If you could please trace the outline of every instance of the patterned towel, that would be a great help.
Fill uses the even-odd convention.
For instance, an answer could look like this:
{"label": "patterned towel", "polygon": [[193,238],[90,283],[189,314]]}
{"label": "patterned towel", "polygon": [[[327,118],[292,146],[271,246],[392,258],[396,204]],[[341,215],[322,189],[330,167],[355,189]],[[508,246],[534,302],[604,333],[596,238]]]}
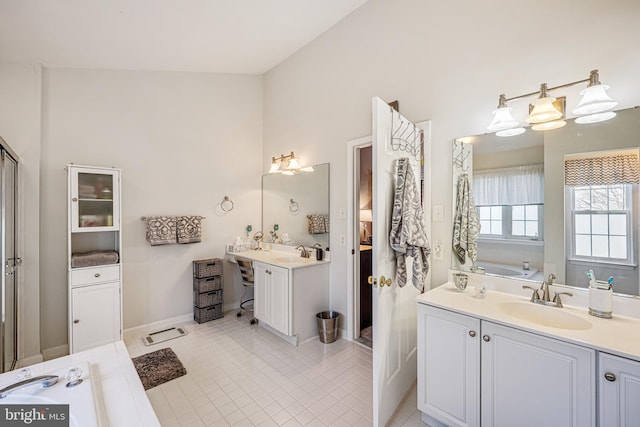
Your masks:
{"label": "patterned towel", "polygon": [[480,231],[480,227],[479,220],[467,174],[463,174],[459,176],[457,186],[456,211],[454,219],[453,244],[453,250],[460,263],[465,264],[467,255],[471,261],[474,267],[477,262],[477,242]]}
{"label": "patterned towel", "polygon": [[176,217],[160,216],[152,216],[146,218],[146,238],[151,246],[172,244],[176,244]]}
{"label": "patterned towel", "polygon": [[390,244],[396,255],[396,280],[399,286],[403,287],[407,281],[406,257],[413,257],[413,271],[412,283],[420,292],[424,292],[424,284],[429,267],[428,258],[431,251],[424,224],[424,216],[420,194],[418,189],[417,182],[408,158],[399,158],[396,165],[396,182],[393,205],[391,229],[389,238]]}
{"label": "patterned towel", "polygon": [[197,243],[201,242],[201,221],[202,217],[198,216],[182,216],[177,218],[177,240],[179,244]]}
{"label": "patterned towel", "polygon": [[329,232],[329,215],[319,215],[315,214],[313,215],[307,215],[308,225],[308,234],[321,234]]}

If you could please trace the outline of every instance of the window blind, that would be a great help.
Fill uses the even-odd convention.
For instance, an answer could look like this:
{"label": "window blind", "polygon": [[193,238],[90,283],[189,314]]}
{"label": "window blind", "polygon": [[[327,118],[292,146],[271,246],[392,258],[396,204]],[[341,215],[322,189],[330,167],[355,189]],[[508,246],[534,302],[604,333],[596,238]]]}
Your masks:
{"label": "window blind", "polygon": [[569,158],[565,159],[565,186],[573,187],[580,186],[607,185],[618,184],[635,184],[640,183],[640,164],[637,153],[626,153],[624,154],[575,158]]}

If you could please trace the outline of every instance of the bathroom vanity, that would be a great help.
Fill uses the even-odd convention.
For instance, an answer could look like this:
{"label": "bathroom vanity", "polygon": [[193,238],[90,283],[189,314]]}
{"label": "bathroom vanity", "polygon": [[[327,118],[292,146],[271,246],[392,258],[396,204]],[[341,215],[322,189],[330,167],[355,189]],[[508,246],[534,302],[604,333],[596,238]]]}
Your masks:
{"label": "bathroom vanity", "polygon": [[250,259],[253,263],[255,284],[254,289],[254,317],[259,320],[259,324],[295,346],[318,336],[316,313],[329,310],[329,261],[317,261],[314,257],[302,258],[299,253],[283,248],[283,250],[259,251],[254,250],[227,254],[227,259],[236,258]]}
{"label": "bathroom vanity", "polygon": [[602,319],[587,315],[587,308],[568,306],[557,308],[531,303],[529,297],[488,289],[484,299],[475,298],[472,291],[460,292],[447,283],[418,297],[418,407],[428,425],[505,427],[510,426],[640,426],[640,409],[637,404],[640,400],[640,319],[614,314],[614,319]]}

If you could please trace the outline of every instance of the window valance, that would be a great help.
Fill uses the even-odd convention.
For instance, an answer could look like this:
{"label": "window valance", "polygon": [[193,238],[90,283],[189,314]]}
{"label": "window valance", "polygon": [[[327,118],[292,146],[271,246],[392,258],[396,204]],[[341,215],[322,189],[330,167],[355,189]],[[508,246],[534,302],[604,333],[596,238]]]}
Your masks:
{"label": "window valance", "polygon": [[565,158],[565,186],[573,187],[578,186],[608,185],[619,184],[635,184],[640,183],[640,164],[637,152],[633,153],[626,153],[622,154],[606,155],[598,155],[591,157],[587,157]]}
{"label": "window valance", "polygon": [[473,187],[475,203],[479,206],[488,205],[511,205],[544,204],[544,170],[543,165],[529,165],[506,168],[473,171]]}

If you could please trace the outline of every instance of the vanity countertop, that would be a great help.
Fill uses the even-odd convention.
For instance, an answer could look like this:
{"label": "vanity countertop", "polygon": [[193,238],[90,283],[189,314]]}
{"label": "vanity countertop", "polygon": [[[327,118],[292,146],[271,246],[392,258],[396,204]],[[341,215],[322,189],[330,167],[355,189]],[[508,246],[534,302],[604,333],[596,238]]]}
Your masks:
{"label": "vanity countertop", "polygon": [[[29,366],[33,377],[81,365],[88,362],[91,369],[91,381],[95,384],[94,401],[96,405],[98,424],[103,427],[129,426],[152,427],[159,427],[160,424],[147,396],[123,341],[120,341]],[[16,381],[16,372],[12,371],[0,375],[0,383],[3,387]],[[46,390],[42,390],[42,396],[46,397]]]}
{"label": "vanity countertop", "polygon": [[[603,319],[589,315],[586,308],[565,305],[563,308],[547,307],[530,302],[529,298],[488,289],[484,300],[473,297],[473,288],[467,288],[467,292],[460,292],[454,289],[453,284],[446,283],[423,294],[419,295],[417,299],[418,303],[429,305],[472,316],[480,319],[497,323],[558,339],[640,361],[640,319],[614,314],[613,319]],[[583,329],[568,329],[545,326],[536,322],[524,320],[506,312],[502,307],[519,308],[533,310],[528,305],[544,310],[559,310],[568,315],[576,316],[578,321],[585,325],[590,324]],[[517,304],[526,305],[521,307]]]}
{"label": "vanity countertop", "polygon": [[291,269],[310,267],[329,263],[329,261],[325,260],[320,261],[316,260],[314,251],[311,252],[311,256],[308,258],[301,257],[298,251],[292,252],[276,250],[271,250],[267,251],[263,250],[250,250],[248,251],[227,253],[227,258],[242,258]]}

